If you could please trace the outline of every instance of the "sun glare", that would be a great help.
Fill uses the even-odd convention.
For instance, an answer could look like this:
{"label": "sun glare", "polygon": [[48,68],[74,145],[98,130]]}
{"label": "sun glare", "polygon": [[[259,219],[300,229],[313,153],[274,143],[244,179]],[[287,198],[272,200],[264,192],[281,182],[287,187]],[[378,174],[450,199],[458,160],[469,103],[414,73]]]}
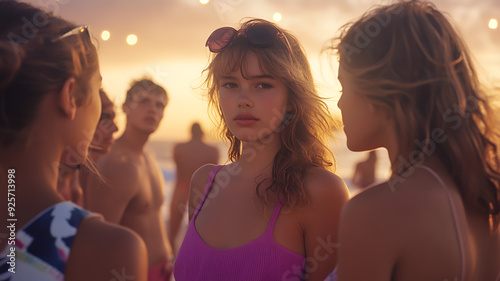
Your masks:
{"label": "sun glare", "polygon": [[198,1],[202,4],[206,4],[210,1],[208,0],[200,0]]}

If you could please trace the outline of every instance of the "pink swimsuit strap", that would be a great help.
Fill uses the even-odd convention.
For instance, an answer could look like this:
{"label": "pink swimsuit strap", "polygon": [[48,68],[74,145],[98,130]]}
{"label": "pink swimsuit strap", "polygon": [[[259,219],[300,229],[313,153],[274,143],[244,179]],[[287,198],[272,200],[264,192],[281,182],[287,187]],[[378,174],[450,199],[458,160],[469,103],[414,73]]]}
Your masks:
{"label": "pink swimsuit strap", "polygon": [[193,219],[196,218],[196,217],[200,210],[202,206],[205,201],[216,175],[223,166],[221,165],[216,165],[212,170],[207,181],[207,183],[205,187],[204,194],[200,202],[197,207],[193,216]]}

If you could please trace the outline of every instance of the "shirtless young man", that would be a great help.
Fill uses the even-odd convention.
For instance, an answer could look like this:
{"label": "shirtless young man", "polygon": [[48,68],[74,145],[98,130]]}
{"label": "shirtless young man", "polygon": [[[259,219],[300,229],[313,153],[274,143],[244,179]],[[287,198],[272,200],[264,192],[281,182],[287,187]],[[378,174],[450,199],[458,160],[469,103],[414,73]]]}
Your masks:
{"label": "shirtless young man", "polygon": [[187,207],[187,203],[189,196],[189,190],[191,178],[196,170],[206,164],[217,164],[219,159],[219,153],[216,147],[207,144],[203,142],[203,138],[204,134],[199,123],[194,122],[191,128],[191,133],[192,137],[190,141],[184,143],[180,143],[175,146],[173,151],[176,168],[176,183],[170,206],[170,216],[168,226],[168,236],[176,256],[178,247],[176,240],[178,234],[181,221],[184,216]]}
{"label": "shirtless young man", "polygon": [[168,261],[171,254],[171,249],[166,234],[164,222],[160,212],[164,196],[164,190],[162,173],[155,159],[144,150],[144,146],[152,133],[156,131],[161,120],[168,100],[166,91],[162,87],[147,79],[143,79],[138,81],[134,81],[127,93],[126,99],[123,105],[123,110],[127,118],[126,127],[122,136],[112,145],[110,153],[101,157],[96,165],[103,179],[91,174],[89,178],[87,204],[88,209],[102,214],[107,221],[121,224],[137,232],[143,239],[148,250],[149,269],[148,280],[169,280],[172,268]]}

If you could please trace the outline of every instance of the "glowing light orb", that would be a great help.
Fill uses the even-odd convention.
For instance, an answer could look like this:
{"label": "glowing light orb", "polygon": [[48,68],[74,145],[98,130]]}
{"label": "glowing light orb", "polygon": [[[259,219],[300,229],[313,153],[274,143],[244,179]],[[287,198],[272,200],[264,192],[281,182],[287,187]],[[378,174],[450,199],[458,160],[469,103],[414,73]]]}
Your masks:
{"label": "glowing light orb", "polygon": [[273,20],[277,22],[280,22],[282,20],[282,16],[281,13],[278,12],[273,15]]}
{"label": "glowing light orb", "polygon": [[210,1],[208,0],[200,0],[198,1],[202,4],[206,4]]}
{"label": "glowing light orb", "polygon": [[104,30],[101,34],[101,38],[105,41],[109,40],[110,36],[110,32],[106,30]]}
{"label": "glowing light orb", "polygon": [[136,35],[130,34],[132,35],[128,35],[127,38],[127,43],[130,45],[135,45],[137,43],[138,39]]}
{"label": "glowing light orb", "polygon": [[489,24],[489,28],[492,29],[496,29],[498,27],[498,23],[496,19],[490,19]]}

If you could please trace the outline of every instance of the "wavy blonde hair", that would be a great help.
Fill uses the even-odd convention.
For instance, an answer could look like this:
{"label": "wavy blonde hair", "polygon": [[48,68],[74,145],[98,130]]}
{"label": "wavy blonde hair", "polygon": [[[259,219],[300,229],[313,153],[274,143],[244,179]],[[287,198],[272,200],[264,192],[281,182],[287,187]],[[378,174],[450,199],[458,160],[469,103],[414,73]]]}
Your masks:
{"label": "wavy blonde hair", "polygon": [[339,54],[340,66],[366,96],[375,104],[383,108],[393,116],[399,145],[398,150],[399,157],[392,162],[392,175],[402,175],[408,167],[407,163],[414,164],[434,152],[445,165],[459,189],[464,203],[480,212],[498,227],[500,207],[500,197],[499,184],[500,179],[498,146],[499,136],[497,118],[494,114],[490,97],[480,83],[467,47],[448,19],[431,3],[425,1],[405,1],[374,8],[366,13],[359,19],[342,27],[340,36],[334,40],[334,48]]}
{"label": "wavy blonde hair", "polygon": [[[243,77],[246,77],[246,56],[250,51],[257,56],[262,70],[283,81],[288,89],[288,102],[292,110],[285,114],[285,119],[280,128],[280,135],[281,147],[274,158],[270,184],[266,188],[266,192],[270,190],[278,194],[282,193],[285,199],[284,203],[290,206],[299,206],[308,202],[304,186],[304,179],[308,170],[312,167],[328,168],[336,162],[326,143],[327,137],[332,136],[332,132],[337,124],[330,114],[324,101],[317,93],[308,61],[302,47],[295,36],[272,23],[261,19],[250,19],[242,24],[240,29],[245,29],[256,24],[264,24],[273,26],[285,35],[291,47],[291,54],[287,47],[285,41],[278,40],[271,46],[263,48],[254,47],[249,44],[244,36],[238,36],[221,52],[213,56],[208,66],[204,71],[206,75],[204,83],[207,89],[207,95],[213,119],[218,127],[222,138],[230,141],[229,156],[231,162],[241,158],[241,141],[232,134],[224,120],[219,102],[219,76],[240,70]],[[266,197],[259,192],[259,186],[265,181],[261,181],[256,188],[257,195],[267,204]]]}

